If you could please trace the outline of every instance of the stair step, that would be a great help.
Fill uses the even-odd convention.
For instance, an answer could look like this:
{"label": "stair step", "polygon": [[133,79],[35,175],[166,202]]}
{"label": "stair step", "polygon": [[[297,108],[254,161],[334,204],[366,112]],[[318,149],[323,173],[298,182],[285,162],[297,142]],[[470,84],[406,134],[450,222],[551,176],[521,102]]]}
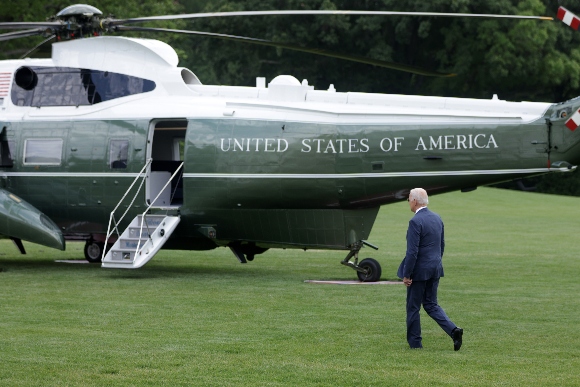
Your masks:
{"label": "stair step", "polygon": [[115,250],[111,249],[109,252],[111,255],[111,261],[118,261],[125,262],[130,261],[128,262],[133,262],[135,255],[135,250]]}
{"label": "stair step", "polygon": [[[160,249],[176,228],[180,221],[180,217],[174,216],[147,215],[145,223],[150,227],[141,229],[137,224],[141,224],[141,214],[132,221],[130,226],[124,231],[104,258],[102,262],[102,267],[107,268],[126,268],[133,269],[141,267],[149,261]],[[141,232],[141,238],[138,237]],[[152,225],[156,225],[155,229]]]}
{"label": "stair step", "polygon": [[149,238],[150,234],[151,233],[155,230],[154,228],[150,229],[150,231],[146,228],[140,229],[140,227],[129,227],[128,229],[129,231],[127,236],[130,238],[139,238],[140,234],[142,239],[143,237],[144,239]]}
{"label": "stair step", "polygon": [[[147,228],[153,229],[157,228],[159,226],[166,216],[162,215],[147,215],[145,224],[143,226],[144,228],[149,227]],[[143,223],[142,217],[140,214],[133,222],[137,221],[135,225],[130,225],[136,227],[141,227],[142,222]]]}
{"label": "stair step", "polygon": [[120,249],[131,249],[136,250],[138,246],[141,247],[146,243],[147,239],[129,238],[122,238],[120,242]]}

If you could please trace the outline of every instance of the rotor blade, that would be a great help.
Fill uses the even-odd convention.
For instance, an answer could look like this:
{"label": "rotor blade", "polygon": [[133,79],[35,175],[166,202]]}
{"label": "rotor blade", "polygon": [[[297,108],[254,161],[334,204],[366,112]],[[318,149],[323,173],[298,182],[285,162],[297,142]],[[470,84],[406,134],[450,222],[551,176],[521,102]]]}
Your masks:
{"label": "rotor blade", "polygon": [[22,59],[23,59],[27,57],[32,53],[38,49],[43,45],[49,41],[56,37],[56,35],[51,35],[51,36],[44,40],[33,48],[28,51],[19,58]]}
{"label": "rotor blade", "polygon": [[0,30],[7,29],[14,29],[35,28],[51,28],[62,27],[64,23],[58,22],[0,22]]}
{"label": "rotor blade", "polygon": [[0,41],[5,41],[19,38],[38,35],[42,35],[45,31],[44,29],[35,29],[31,30],[27,30],[8,33],[4,34],[0,34]]}
{"label": "rotor blade", "polygon": [[450,17],[498,18],[519,19],[553,20],[553,17],[541,16],[511,15],[487,14],[446,13],[428,12],[410,12],[388,11],[362,11],[340,10],[275,10],[273,11],[249,11],[227,12],[202,13],[173,15],[165,15],[124,19],[114,19],[110,21],[112,25],[135,23],[164,20],[205,18],[212,17],[247,16],[286,15],[363,15],[386,16],[425,16]]}
{"label": "rotor blade", "polygon": [[197,31],[168,29],[159,28],[137,27],[117,26],[116,31],[134,31],[157,32],[166,32],[186,34],[210,37],[225,40],[250,43],[260,45],[286,49],[314,54],[367,64],[426,76],[445,77],[451,77],[456,74],[442,73],[422,69],[417,67],[358,56],[337,53],[320,49],[307,48],[293,45],[254,38],[214,33]]}

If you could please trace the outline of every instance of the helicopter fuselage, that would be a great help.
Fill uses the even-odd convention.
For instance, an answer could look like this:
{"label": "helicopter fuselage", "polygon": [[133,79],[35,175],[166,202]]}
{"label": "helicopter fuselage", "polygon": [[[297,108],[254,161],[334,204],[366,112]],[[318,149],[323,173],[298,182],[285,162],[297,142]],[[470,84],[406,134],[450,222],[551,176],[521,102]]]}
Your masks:
{"label": "helicopter fuselage", "polygon": [[564,127],[565,118],[578,109],[580,102],[574,100],[561,104],[452,98],[337,92],[331,84],[328,90],[318,90],[290,76],[278,76],[267,85],[260,77],[255,87],[203,86],[191,71],[177,67],[177,55],[170,47],[158,41],[112,37],[100,37],[53,44],[53,59],[0,61],[0,74],[5,81],[0,87],[0,126],[4,148],[0,177],[1,188],[21,198],[51,219],[67,239],[101,239],[107,231],[108,217],[149,159],[145,188],[128,207],[131,217],[143,211],[183,161],[183,168],[155,204],[157,208],[180,213],[181,222],[166,247],[184,249],[209,249],[234,243],[256,245],[257,252],[272,247],[345,249],[368,237],[380,206],[406,199],[411,188],[423,187],[431,194],[460,190],[468,191],[482,185],[554,171],[571,171],[580,160],[580,133]]}

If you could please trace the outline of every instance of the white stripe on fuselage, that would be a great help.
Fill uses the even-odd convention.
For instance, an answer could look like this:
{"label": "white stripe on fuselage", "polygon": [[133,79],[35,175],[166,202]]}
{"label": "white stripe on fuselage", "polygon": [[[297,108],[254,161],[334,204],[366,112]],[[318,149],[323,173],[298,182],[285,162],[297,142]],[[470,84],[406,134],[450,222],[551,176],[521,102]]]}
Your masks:
{"label": "white stripe on fuselage", "polygon": [[249,179],[339,179],[362,178],[382,178],[405,177],[456,176],[483,175],[501,175],[541,173],[551,172],[567,172],[575,170],[575,166],[573,169],[563,168],[541,168],[519,169],[487,170],[444,171],[397,172],[371,173],[330,174],[242,174],[220,173],[184,173],[184,177],[189,178],[226,178]]}
{"label": "white stripe on fuselage", "polygon": [[7,177],[65,177],[69,178],[82,177],[104,177],[127,178],[134,178],[140,175],[137,173],[90,173],[68,172],[0,172],[0,177],[6,176]]}
{"label": "white stripe on fuselage", "polygon": [[[575,170],[575,167],[571,169],[567,168],[539,168],[517,169],[479,170],[447,171],[392,172],[374,173],[318,174],[294,174],[290,173],[272,174],[254,174],[232,173],[184,173],[182,177],[187,178],[252,179],[338,179],[411,177],[455,176],[484,175],[500,175],[523,174],[554,172],[570,172]],[[68,178],[83,177],[97,177],[134,178],[138,176],[138,173],[84,173],[62,172],[0,172],[0,176],[13,177],[64,177]]]}

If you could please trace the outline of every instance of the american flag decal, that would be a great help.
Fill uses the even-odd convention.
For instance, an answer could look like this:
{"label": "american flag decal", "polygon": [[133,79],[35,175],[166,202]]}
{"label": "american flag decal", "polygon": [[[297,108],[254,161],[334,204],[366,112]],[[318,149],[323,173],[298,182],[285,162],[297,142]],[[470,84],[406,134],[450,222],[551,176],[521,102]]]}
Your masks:
{"label": "american flag decal", "polygon": [[0,98],[2,98],[8,96],[8,93],[10,85],[12,73],[6,72],[0,72]]}
{"label": "american flag decal", "polygon": [[573,131],[580,125],[580,109],[574,113],[565,123],[565,126],[569,128],[572,132]]}
{"label": "american flag decal", "polygon": [[578,29],[580,25],[580,19],[574,14],[565,8],[563,7],[559,7],[557,15],[558,20],[559,19],[569,26],[575,30],[579,30]]}

